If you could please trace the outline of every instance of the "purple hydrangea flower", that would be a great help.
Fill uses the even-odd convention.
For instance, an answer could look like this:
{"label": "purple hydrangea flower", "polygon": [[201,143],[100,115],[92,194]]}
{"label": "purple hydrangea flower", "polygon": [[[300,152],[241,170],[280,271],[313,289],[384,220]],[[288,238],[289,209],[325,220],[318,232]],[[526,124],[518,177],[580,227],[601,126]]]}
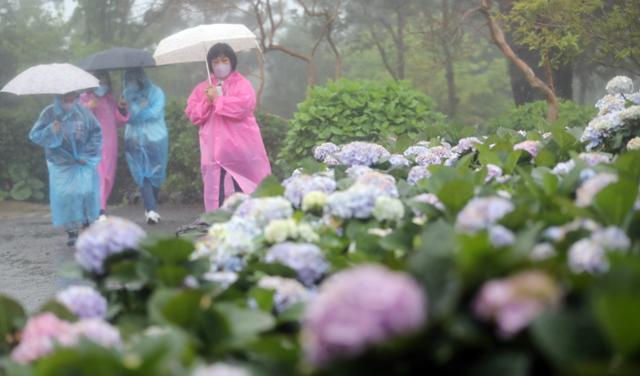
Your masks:
{"label": "purple hydrangea flower", "polygon": [[499,225],[494,225],[489,228],[489,237],[491,244],[495,247],[499,248],[509,246],[515,242],[515,235],[508,229],[503,226]]}
{"label": "purple hydrangea flower", "polygon": [[366,186],[371,189],[376,191],[380,196],[387,196],[396,198],[400,195],[396,186],[396,181],[393,176],[375,171],[371,170],[373,171],[366,172],[360,175],[356,180],[355,185],[359,185]]}
{"label": "purple hydrangea flower", "polygon": [[486,166],[487,170],[487,174],[485,178],[485,183],[487,183],[495,179],[497,181],[501,177],[503,173],[502,168],[496,165],[492,164],[487,164]]}
{"label": "purple hydrangea flower", "polygon": [[80,319],[97,318],[103,318],[106,316],[107,308],[107,301],[101,294],[91,287],[87,286],[71,286],[60,292],[56,295],[56,299]]}
{"label": "purple hydrangea flower", "polygon": [[109,217],[105,220],[94,223],[89,229],[81,233],[76,244],[76,251],[75,258],[79,265],[89,272],[98,273],[102,273],[104,260],[114,254],[122,252],[128,249],[135,249],[146,236],[145,232],[140,226],[126,219],[115,217]]}
{"label": "purple hydrangea flower", "polygon": [[456,153],[457,154],[463,154],[471,150],[475,149],[475,145],[478,144],[483,144],[482,140],[481,142],[477,137],[466,137],[468,138],[463,138],[459,140],[457,145],[453,148],[452,147],[452,152]]}
{"label": "purple hydrangea flower", "polygon": [[410,161],[402,155],[398,154],[393,154],[389,159],[390,164],[394,167],[407,167],[410,165]]}
{"label": "purple hydrangea flower", "polygon": [[525,151],[533,157],[536,157],[538,152],[538,148],[539,142],[537,141],[531,140],[527,140],[514,145],[513,149],[514,151],[521,150]]}
{"label": "purple hydrangea flower", "polygon": [[429,145],[428,143],[424,145],[420,145],[412,146],[408,148],[404,151],[403,155],[408,158],[413,158],[417,156],[418,155],[425,153],[429,151]]}
{"label": "purple hydrangea flower", "polygon": [[311,286],[328,271],[329,266],[321,250],[316,245],[307,243],[302,243],[285,242],[276,245],[269,249],[265,257],[265,261],[269,263],[279,263],[289,267],[297,272],[298,278],[301,282],[307,286]]}
{"label": "purple hydrangea flower", "polygon": [[332,143],[324,143],[314,148],[314,158],[321,162],[326,162],[326,158],[333,155],[339,151],[340,149],[338,146]]}
{"label": "purple hydrangea flower", "polygon": [[435,153],[430,150],[428,151],[420,154],[416,156],[415,160],[418,165],[423,166],[438,165],[442,164],[442,158],[437,154]]}
{"label": "purple hydrangea flower", "polygon": [[335,274],[322,285],[318,295],[310,304],[306,312],[303,327],[303,346],[308,360],[314,365],[319,367],[325,365],[335,359],[358,355],[371,345],[378,344],[397,336],[408,334],[420,329],[426,318],[426,297],[416,282],[406,274],[392,271],[377,265],[364,265]]}
{"label": "purple hydrangea flower", "polygon": [[412,185],[416,185],[418,182],[431,176],[431,174],[428,169],[429,166],[414,166],[410,171],[408,175],[407,182]]}
{"label": "purple hydrangea flower", "polygon": [[485,229],[494,224],[507,214],[514,210],[514,205],[509,200],[499,197],[485,197],[481,198],[475,198],[468,202],[466,206],[459,213],[456,222],[456,230],[466,233],[473,233]]}
{"label": "purple hydrangea flower", "polygon": [[292,203],[294,207],[298,208],[301,206],[303,198],[309,193],[315,191],[329,194],[335,191],[336,187],[336,183],[333,179],[326,176],[320,175],[308,176],[310,175],[300,175],[286,180],[283,184],[285,188],[284,197]]}
{"label": "purple hydrangea flower", "polygon": [[265,226],[273,220],[290,218],[293,214],[293,209],[291,203],[286,199],[282,197],[267,197],[263,198],[250,198],[245,201],[239,206],[234,214],[234,218],[241,218],[247,220],[253,221],[259,226]]}
{"label": "purple hydrangea flower", "polygon": [[352,218],[366,219],[371,216],[378,196],[375,191],[364,185],[354,185],[345,191],[335,192],[329,196],[326,208],[327,213],[335,217],[347,219]]}
{"label": "purple hydrangea flower", "polygon": [[365,174],[374,171],[373,169],[367,166],[354,165],[354,166],[349,167],[346,171],[347,176],[352,179],[356,179]]}
{"label": "purple hydrangea flower", "polygon": [[560,298],[560,290],[554,280],[542,271],[525,271],[505,279],[491,280],[485,283],[477,294],[473,304],[473,310],[478,317],[487,320],[494,320],[497,326],[499,334],[503,337],[508,338],[516,334],[525,328],[544,311],[558,302]]}
{"label": "purple hydrangea flower", "polygon": [[357,141],[342,146],[341,150],[337,153],[335,155],[342,165],[348,166],[359,165],[370,166],[384,162],[388,160],[391,154],[383,147],[379,145],[371,143]]}
{"label": "purple hydrangea flower", "polygon": [[65,346],[76,346],[83,338],[101,346],[111,348],[118,348],[122,346],[122,342],[119,330],[107,322],[100,319],[94,319],[84,319],[72,324],[70,330],[59,337],[59,342]]}

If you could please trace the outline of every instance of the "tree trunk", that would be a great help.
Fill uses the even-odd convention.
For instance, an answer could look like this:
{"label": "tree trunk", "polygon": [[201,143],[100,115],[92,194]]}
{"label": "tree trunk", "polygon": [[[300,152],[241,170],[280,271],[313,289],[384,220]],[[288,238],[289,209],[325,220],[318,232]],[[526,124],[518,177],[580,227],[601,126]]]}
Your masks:
{"label": "tree trunk", "polygon": [[507,42],[503,31],[491,14],[491,0],[481,0],[480,11],[486,19],[490,30],[491,37],[494,42],[503,53],[519,70],[526,78],[529,84],[544,94],[548,105],[547,120],[553,122],[557,120],[558,116],[558,99],[553,89],[540,79],[526,62],[519,58]]}
{"label": "tree trunk", "polygon": [[[442,44],[443,52],[445,59],[445,65],[448,95],[448,103],[447,114],[450,118],[454,118],[457,113],[457,107],[459,103],[459,99],[457,93],[455,81],[455,74],[453,58],[451,52],[448,38],[440,38]],[[449,30],[450,26],[450,11],[449,0],[442,0],[442,6],[443,28],[445,30]]]}
{"label": "tree trunk", "polygon": [[402,9],[398,9],[397,14],[398,20],[397,40],[396,44],[398,65],[398,77],[401,81],[405,79],[405,65],[406,46],[404,38],[404,29],[406,25],[406,21],[405,16]]}

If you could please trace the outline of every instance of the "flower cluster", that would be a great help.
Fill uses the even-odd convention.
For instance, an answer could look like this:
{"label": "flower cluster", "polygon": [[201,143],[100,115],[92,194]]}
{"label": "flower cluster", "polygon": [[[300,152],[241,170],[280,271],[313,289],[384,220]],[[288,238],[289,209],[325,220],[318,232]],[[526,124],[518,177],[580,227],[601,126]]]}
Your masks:
{"label": "flower cluster", "polygon": [[322,285],[318,295],[310,304],[305,315],[303,331],[303,344],[308,360],[316,366],[323,366],[337,358],[356,355],[364,351],[369,346],[383,342],[391,338],[413,332],[422,326],[426,317],[426,298],[421,289],[413,279],[402,273],[391,271],[381,266],[373,265],[364,265],[335,274]]}
{"label": "flower cluster", "polygon": [[576,205],[580,207],[588,207],[592,205],[593,200],[598,193],[607,186],[618,181],[617,175],[612,173],[599,173],[589,178],[580,186],[576,192]]}
{"label": "flower cluster", "polygon": [[[640,98],[640,93],[633,93],[633,83],[630,78],[622,76],[618,76],[610,80],[606,87],[608,94],[598,101],[595,106],[599,109],[597,117],[592,120],[585,129],[581,137],[581,142],[586,143],[586,149],[591,150],[602,145],[606,139],[631,121],[637,121],[640,117],[640,107],[637,102]],[[636,103],[627,109],[627,101]]]}
{"label": "flower cluster", "polygon": [[310,192],[321,192],[327,194],[334,192],[336,188],[336,182],[331,178],[324,175],[299,175],[289,178],[282,183],[285,188],[284,197],[290,201],[294,207],[298,208],[301,206],[303,198]]}
{"label": "flower cluster", "polygon": [[526,141],[521,142],[513,146],[513,150],[515,151],[520,150],[527,152],[530,156],[535,158],[536,157],[538,153],[539,141],[530,140],[526,140]]}
{"label": "flower cluster", "polygon": [[101,294],[91,287],[87,286],[71,286],[56,294],[56,300],[65,306],[71,312],[78,317],[82,319],[95,318],[105,318],[107,311],[107,301]]}
{"label": "flower cluster", "polygon": [[251,198],[243,202],[234,213],[234,218],[239,218],[255,222],[257,226],[262,227],[267,225],[271,220],[288,218],[293,215],[293,209],[290,201],[282,197],[268,197],[264,198]]}
{"label": "flower cluster", "polygon": [[56,346],[71,347],[77,345],[81,339],[85,339],[105,347],[121,347],[121,339],[118,330],[109,324],[99,319],[86,319],[73,323],[61,320],[51,313],[43,313],[30,318],[22,332],[20,344],[11,353],[12,360],[18,363],[25,364],[32,362],[51,353]]}
{"label": "flower cluster", "polygon": [[200,366],[195,369],[191,376],[251,376],[252,373],[247,369],[243,367],[225,363],[220,362],[207,366]]}
{"label": "flower cluster", "polygon": [[615,251],[626,251],[630,246],[630,240],[621,229],[614,227],[608,227],[603,229],[599,229],[593,232],[590,237],[579,240],[573,244],[569,250],[568,259],[570,269],[575,273],[580,273],[585,272],[594,273],[605,272],[608,268],[608,263],[606,259],[606,251],[610,250]]}
{"label": "flower cluster", "polygon": [[243,268],[242,256],[253,253],[257,248],[255,240],[262,232],[253,221],[247,220],[240,217],[233,217],[229,222],[214,224],[209,230],[208,235],[196,243],[196,249],[192,257],[196,258],[207,257],[212,261],[212,270],[237,271]]}
{"label": "flower cluster", "polygon": [[292,219],[284,219],[280,220],[274,220],[267,225],[264,232],[265,240],[270,243],[278,243],[283,242],[288,239],[291,240],[301,240],[307,242],[316,242],[319,240],[319,236],[314,231],[310,224],[306,223],[297,223]]}
{"label": "flower cluster", "polygon": [[391,154],[382,146],[372,143],[356,141],[342,146],[340,150],[334,154],[334,155],[341,165],[348,166],[360,165],[365,166],[371,166],[382,163],[388,160]]}
{"label": "flower cluster", "polygon": [[473,309],[478,318],[495,321],[499,334],[506,338],[511,337],[526,327],[545,310],[558,302],[560,297],[560,290],[554,280],[544,272],[538,271],[525,271],[504,279],[490,280],[484,284],[475,298],[473,305]]}
{"label": "flower cluster", "polygon": [[310,292],[301,284],[297,280],[275,276],[267,276],[261,278],[258,282],[258,287],[274,291],[273,303],[276,312],[282,312],[291,306],[295,304],[308,301],[311,296]]}
{"label": "flower cluster", "polygon": [[381,196],[376,200],[373,212],[374,217],[379,221],[397,222],[401,220],[404,216],[404,208],[403,203],[399,199],[383,196]]}
{"label": "flower cluster", "polygon": [[135,249],[146,236],[145,231],[139,226],[131,221],[121,218],[110,216],[106,220],[96,222],[79,236],[76,246],[75,258],[79,265],[89,272],[100,273],[104,271],[104,261],[111,255],[122,252],[129,249]]}
{"label": "flower cluster", "polygon": [[485,197],[481,198],[473,198],[459,213],[456,222],[456,229],[461,232],[466,233],[474,233],[481,230],[486,229],[497,222],[503,217],[514,210],[514,205],[507,199],[499,197]]}
{"label": "flower cluster", "polygon": [[279,263],[289,267],[296,271],[299,280],[307,286],[311,286],[325,274],[329,269],[329,265],[325,259],[321,250],[315,244],[286,242],[275,245],[269,249],[265,257],[265,261],[269,263]]}

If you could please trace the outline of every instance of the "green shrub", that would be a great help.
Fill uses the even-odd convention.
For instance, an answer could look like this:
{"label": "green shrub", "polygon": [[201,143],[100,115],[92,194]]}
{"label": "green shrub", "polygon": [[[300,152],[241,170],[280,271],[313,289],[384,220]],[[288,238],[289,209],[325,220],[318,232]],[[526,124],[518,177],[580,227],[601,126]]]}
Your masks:
{"label": "green shrub", "polygon": [[430,128],[441,126],[445,123],[445,116],[434,110],[434,102],[427,96],[413,88],[407,82],[382,82],[339,80],[322,87],[316,87],[312,89],[307,99],[299,105],[299,109],[294,118],[279,156],[279,162],[285,165],[293,165],[311,154],[313,147],[324,142],[331,142],[341,144],[357,140],[375,142],[387,146],[397,137],[407,136],[413,139],[424,138]]}
{"label": "green shrub", "polygon": [[0,111],[0,200],[6,198],[23,201],[27,200],[34,201],[41,201],[45,199],[45,194],[48,181],[44,154],[44,150],[30,141],[28,135],[31,128],[37,119],[42,108],[42,104],[36,101],[22,101],[16,106],[4,106]]}
{"label": "green shrub", "polygon": [[[489,121],[486,126],[480,128],[480,134],[491,134],[500,128],[504,128],[527,131],[536,130],[547,131],[550,125],[546,118],[547,116],[547,105],[546,101],[536,101],[512,108],[511,110]],[[572,101],[561,101],[559,107],[559,118],[556,124],[570,128],[585,127],[591,119],[595,116],[596,112],[595,108],[580,105]]]}

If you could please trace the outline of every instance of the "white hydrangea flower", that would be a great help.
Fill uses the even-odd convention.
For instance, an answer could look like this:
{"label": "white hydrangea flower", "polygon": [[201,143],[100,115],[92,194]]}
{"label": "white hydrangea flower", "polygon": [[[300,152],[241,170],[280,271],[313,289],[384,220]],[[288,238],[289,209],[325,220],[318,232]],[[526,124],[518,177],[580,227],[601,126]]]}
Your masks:
{"label": "white hydrangea flower", "polygon": [[610,173],[600,173],[585,181],[578,189],[576,193],[576,205],[580,207],[588,207],[592,205],[593,200],[598,193],[607,186],[618,181],[617,175]]}
{"label": "white hydrangea flower", "polygon": [[552,173],[555,175],[560,176],[564,176],[569,174],[575,167],[575,162],[574,160],[570,160],[565,162],[560,162],[553,168]]}
{"label": "white hydrangea flower", "polygon": [[634,89],[633,81],[629,77],[625,76],[616,76],[609,81],[606,86],[607,93],[612,94],[629,94],[633,93]]}
{"label": "white hydrangea flower", "polygon": [[292,219],[282,219],[278,220],[272,220],[266,227],[264,233],[265,240],[270,243],[279,243],[283,242],[288,239],[294,239],[297,235],[297,227],[296,222]]}
{"label": "white hydrangea flower", "polygon": [[328,201],[328,196],[326,193],[318,191],[313,191],[306,194],[303,199],[302,203],[302,207],[303,211],[307,212],[311,210],[322,209],[324,208]]}
{"label": "white hydrangea flower", "polygon": [[580,153],[578,157],[585,162],[591,167],[593,167],[599,164],[607,164],[611,163],[612,159],[613,158],[611,154],[600,152],[586,152],[584,153]]}
{"label": "white hydrangea flower", "polygon": [[627,150],[640,150],[640,137],[635,137],[629,141],[626,146]]}
{"label": "white hydrangea flower", "polygon": [[301,240],[310,243],[315,243],[320,240],[319,235],[315,232],[310,224],[306,223],[302,223],[297,225],[296,232],[296,236]]}
{"label": "white hydrangea flower", "polygon": [[600,245],[588,238],[579,240],[570,247],[568,257],[569,267],[573,273],[580,273],[584,272],[595,273],[603,272],[607,270],[609,265],[605,257],[605,251]]}
{"label": "white hydrangea flower", "polygon": [[597,230],[592,233],[591,238],[594,242],[598,244],[604,248],[608,250],[617,250],[621,251],[629,249],[631,245],[631,241],[623,230],[613,226],[611,226],[606,228]]}
{"label": "white hydrangea flower", "polygon": [[532,250],[529,256],[530,260],[535,261],[542,261],[550,258],[555,256],[556,252],[552,244],[547,242],[543,242],[535,245]]}
{"label": "white hydrangea flower", "polygon": [[492,164],[487,164],[486,169],[487,167],[487,174],[485,178],[485,183],[487,183],[495,179],[497,180],[501,177],[503,173],[502,168],[496,165]]}
{"label": "white hydrangea flower", "polygon": [[374,217],[379,221],[389,221],[396,222],[401,220],[404,216],[404,207],[402,203],[399,199],[388,197],[382,196],[376,200],[373,212]]}
{"label": "white hydrangea flower", "polygon": [[636,120],[640,119],[640,105],[636,105],[629,107],[622,111],[621,111],[619,115],[621,120],[624,121]]}
{"label": "white hydrangea flower", "polygon": [[275,291],[273,301],[276,312],[282,312],[294,304],[307,301],[310,297],[310,293],[301,283],[294,279],[275,276],[264,276],[258,282],[258,287]]}

